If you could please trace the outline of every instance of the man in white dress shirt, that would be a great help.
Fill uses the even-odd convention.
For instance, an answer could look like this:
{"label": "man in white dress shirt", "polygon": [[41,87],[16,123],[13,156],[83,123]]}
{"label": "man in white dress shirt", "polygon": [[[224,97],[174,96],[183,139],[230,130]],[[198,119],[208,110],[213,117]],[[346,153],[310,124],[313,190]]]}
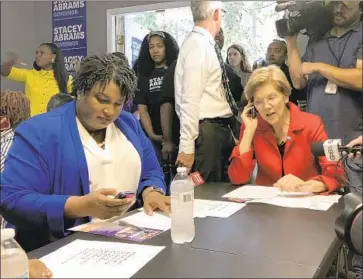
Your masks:
{"label": "man in white dress shirt", "polygon": [[231,130],[235,124],[231,106],[227,100],[225,87],[222,83],[221,57],[218,57],[214,39],[221,27],[223,13],[221,1],[191,1],[191,9],[195,25],[193,30],[185,40],[181,48],[177,62],[175,73],[175,108],[180,121],[180,140],[177,164],[200,172],[206,182],[215,182],[222,181],[223,163],[229,156],[234,145],[234,141]]}

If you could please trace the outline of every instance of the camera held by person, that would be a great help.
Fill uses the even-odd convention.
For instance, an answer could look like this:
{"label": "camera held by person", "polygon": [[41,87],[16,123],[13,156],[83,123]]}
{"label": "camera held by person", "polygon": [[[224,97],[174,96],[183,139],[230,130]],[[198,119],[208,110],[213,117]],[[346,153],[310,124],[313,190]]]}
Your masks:
{"label": "camera held by person", "polygon": [[277,12],[286,10],[284,18],[276,21],[276,27],[278,35],[282,38],[298,33],[303,30],[307,30],[304,34],[312,38],[319,38],[331,29],[333,25],[333,7],[330,1],[278,1],[275,9]]}

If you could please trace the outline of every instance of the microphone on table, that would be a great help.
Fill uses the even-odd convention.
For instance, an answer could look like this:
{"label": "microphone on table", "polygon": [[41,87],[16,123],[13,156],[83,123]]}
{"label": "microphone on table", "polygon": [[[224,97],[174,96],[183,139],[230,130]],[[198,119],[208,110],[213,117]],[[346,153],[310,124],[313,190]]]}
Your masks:
{"label": "microphone on table", "polygon": [[324,156],[326,156],[327,160],[330,161],[335,162],[339,161],[342,156],[343,152],[356,154],[357,152],[361,152],[362,154],[362,146],[347,147],[342,145],[340,139],[329,139],[323,142],[316,142],[311,145],[311,151],[315,157]]}

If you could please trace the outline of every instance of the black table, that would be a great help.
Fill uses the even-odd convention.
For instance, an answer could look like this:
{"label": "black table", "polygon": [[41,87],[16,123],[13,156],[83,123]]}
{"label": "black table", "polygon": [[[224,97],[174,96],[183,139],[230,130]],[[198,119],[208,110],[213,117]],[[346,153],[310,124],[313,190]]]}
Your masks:
{"label": "black table", "polygon": [[[335,235],[334,226],[335,219],[341,214],[343,206],[340,202],[325,212],[302,209],[285,208],[261,204],[249,204],[228,219],[214,218],[195,219],[196,227],[196,238],[192,243],[185,245],[176,245],[171,242],[170,230],[142,244],[166,246],[166,248],[136,274],[134,278],[151,277],[157,278],[166,277],[172,278],[185,277],[213,277],[217,278],[238,277],[301,278],[324,277],[340,248],[340,244]],[[83,233],[77,233],[29,253],[29,257],[35,257],[39,258],[54,251],[75,239],[113,241],[119,240]],[[220,200],[222,195],[236,188],[226,184],[207,184],[196,188],[195,194],[196,198]]]}

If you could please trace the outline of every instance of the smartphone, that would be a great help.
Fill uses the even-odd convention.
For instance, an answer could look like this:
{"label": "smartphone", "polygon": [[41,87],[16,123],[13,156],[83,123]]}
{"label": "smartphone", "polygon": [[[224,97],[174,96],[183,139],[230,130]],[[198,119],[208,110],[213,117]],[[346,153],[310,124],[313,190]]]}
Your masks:
{"label": "smartphone", "polygon": [[257,117],[257,111],[254,106],[250,111],[249,115],[250,115],[252,119],[253,117],[253,119]]}
{"label": "smartphone", "polygon": [[115,199],[125,199],[125,198],[129,199],[133,199],[135,197],[135,193],[134,193],[130,191],[123,191],[125,192],[121,192],[117,195],[116,195]]}

